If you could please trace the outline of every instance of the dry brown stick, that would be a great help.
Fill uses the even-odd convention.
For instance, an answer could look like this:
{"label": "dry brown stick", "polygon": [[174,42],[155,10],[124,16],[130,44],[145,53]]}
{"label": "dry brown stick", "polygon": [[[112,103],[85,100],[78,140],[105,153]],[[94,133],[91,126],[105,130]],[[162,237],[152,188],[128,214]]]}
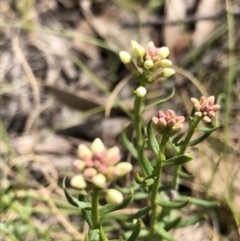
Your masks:
{"label": "dry brown stick", "polygon": [[184,76],[191,81],[203,96],[208,96],[208,93],[206,89],[195,76],[192,75],[189,71],[185,70],[182,68],[178,66],[175,66],[174,64],[173,68],[176,72]]}
{"label": "dry brown stick", "polygon": [[19,46],[19,42],[17,37],[14,37],[12,41],[13,45],[13,51],[15,52],[16,56],[21,64],[26,74],[27,78],[27,79],[32,89],[34,102],[35,107],[33,111],[30,114],[27,120],[24,130],[24,134],[29,134],[30,131],[35,121],[36,124],[41,108],[40,97],[40,96],[38,83],[35,77],[31,68],[28,63]]}
{"label": "dry brown stick", "polygon": [[124,79],[122,79],[115,88],[110,95],[106,104],[105,113],[105,117],[109,117],[110,115],[111,110],[113,105],[114,105],[114,101],[116,98],[121,89],[124,87],[131,78],[131,75],[127,75]]}
{"label": "dry brown stick", "polygon": [[[122,23],[123,27],[128,28],[136,27],[141,26],[153,26],[172,25],[178,25],[181,23],[185,24],[192,23],[200,21],[212,21],[217,20],[221,18],[226,17],[226,11],[224,10],[214,15],[208,16],[201,16],[195,17],[197,16],[191,16],[187,17],[184,19],[171,21],[167,21],[163,19],[159,19],[155,21],[151,20],[141,23],[137,22],[139,23],[132,22],[134,23]],[[240,12],[236,12],[238,11],[234,12],[233,11],[233,16],[236,17],[240,17]]]}

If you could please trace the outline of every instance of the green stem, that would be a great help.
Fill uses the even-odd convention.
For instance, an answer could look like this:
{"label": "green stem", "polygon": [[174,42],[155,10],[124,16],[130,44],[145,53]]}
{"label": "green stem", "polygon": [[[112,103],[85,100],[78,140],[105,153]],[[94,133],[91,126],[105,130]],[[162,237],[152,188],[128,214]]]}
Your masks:
{"label": "green stem", "polygon": [[230,117],[231,105],[233,89],[232,87],[235,76],[236,75],[234,51],[235,47],[234,26],[233,8],[234,2],[233,0],[226,0],[227,19],[228,33],[228,49],[229,53],[228,62],[228,75],[225,82],[225,91],[226,95],[225,103],[224,124],[225,147],[224,149],[225,155],[227,152],[227,145],[229,141],[229,122]]}
{"label": "green stem", "polygon": [[[143,97],[139,97],[137,96],[135,97],[134,108],[134,125],[136,133],[136,144],[138,152],[138,160],[137,160],[141,169],[142,173],[146,176],[146,174],[143,167],[141,159],[141,154],[142,136],[142,131],[141,114],[141,109],[143,101]],[[140,86],[146,87],[145,86],[145,75],[143,74],[141,79],[140,82]]]}
{"label": "green stem", "polygon": [[98,203],[99,205],[99,197],[98,193],[99,194],[97,189],[93,189],[92,194],[92,218],[94,229],[98,229],[100,225],[100,221],[99,208]]}
{"label": "green stem", "polygon": [[[186,150],[193,134],[196,128],[201,120],[201,118],[196,118],[190,127],[190,128],[188,132],[184,142],[180,149],[180,153],[178,154],[184,154],[184,153]],[[175,166],[173,181],[173,186],[174,190],[178,190],[178,179],[179,173],[181,170],[181,165],[179,165]]]}
{"label": "green stem", "polygon": [[158,191],[160,183],[161,176],[162,170],[162,164],[165,159],[166,159],[164,154],[165,150],[166,144],[169,138],[167,135],[163,135],[162,138],[161,142],[159,146],[160,149],[157,163],[156,168],[156,178],[154,182],[152,190],[150,200],[151,198],[151,215],[150,228],[148,240],[153,240],[154,232],[154,226],[156,221],[157,215],[157,206],[156,204]]}

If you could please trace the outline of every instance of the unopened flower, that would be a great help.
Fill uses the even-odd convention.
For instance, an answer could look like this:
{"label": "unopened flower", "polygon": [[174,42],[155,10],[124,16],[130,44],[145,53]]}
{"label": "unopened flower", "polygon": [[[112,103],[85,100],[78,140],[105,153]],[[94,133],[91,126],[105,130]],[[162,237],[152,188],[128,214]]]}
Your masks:
{"label": "unopened flower", "polygon": [[127,162],[120,162],[122,163],[118,163],[116,166],[117,171],[118,169],[118,174],[119,176],[123,176],[129,173],[132,169],[133,168],[131,164]]}
{"label": "unopened flower", "polygon": [[172,62],[170,60],[166,59],[163,59],[161,60],[155,64],[157,65],[158,63],[159,67],[168,68],[172,66]]}
{"label": "unopened flower", "polygon": [[142,86],[138,87],[135,91],[136,95],[139,97],[144,97],[146,95],[147,91],[145,87]]}
{"label": "unopened flower", "polygon": [[168,48],[169,47],[162,47],[158,49],[158,53],[162,59],[163,59],[167,58],[170,52]]}
{"label": "unopened flower", "polygon": [[87,186],[86,182],[84,178],[80,173],[79,175],[77,175],[72,178],[71,179],[70,183],[73,188],[79,189],[82,190],[80,189],[85,189]]}
{"label": "unopened flower", "polygon": [[175,74],[175,70],[174,70],[171,68],[164,68],[163,71],[163,77],[168,78]]}
{"label": "unopened flower", "polygon": [[197,100],[196,98],[191,98],[191,100],[194,106],[195,110],[195,116],[196,116],[203,119],[202,120],[206,123],[210,123],[215,115],[216,112],[220,109],[220,105],[214,104],[215,98],[214,96],[211,96],[207,98],[204,96],[203,96],[199,99],[201,100]]}
{"label": "unopened flower", "polygon": [[132,39],[131,44],[133,53],[136,58],[143,58],[145,54],[145,49],[135,41],[133,40]]}
{"label": "unopened flower", "polygon": [[152,120],[153,127],[157,130],[156,131],[160,133],[161,134],[166,134],[170,136],[174,135],[174,134],[182,129],[184,120],[185,120],[184,116],[177,116],[175,112],[172,110],[168,110],[164,113],[163,111],[159,111],[157,117],[153,117]]}
{"label": "unopened flower", "polygon": [[106,175],[104,175],[100,173],[96,174],[98,175],[93,176],[91,182],[92,180],[92,183],[101,188],[103,188],[106,184],[107,180],[105,176]]}
{"label": "unopened flower", "polygon": [[108,189],[106,192],[106,197],[105,195],[106,201],[110,204],[115,204],[115,205],[119,204],[123,202],[123,196],[121,192],[115,189]]}
{"label": "unopened flower", "polygon": [[153,66],[153,62],[150,58],[148,61],[147,59],[144,63],[144,68],[147,69],[147,70],[152,68]]}
{"label": "unopened flower", "polygon": [[[119,177],[130,172],[132,168],[130,163],[122,162],[120,166],[118,166],[121,158],[119,148],[115,146],[109,149],[106,148],[103,143],[98,137],[93,142],[90,149],[83,144],[79,145],[78,152],[79,160],[74,161],[74,165],[82,174],[82,178],[98,187],[103,188],[106,184],[108,182],[115,178]],[[123,168],[125,165],[125,169]]]}
{"label": "unopened flower", "polygon": [[129,53],[125,51],[121,51],[119,54],[120,60],[125,64],[129,64],[131,61],[131,55]]}

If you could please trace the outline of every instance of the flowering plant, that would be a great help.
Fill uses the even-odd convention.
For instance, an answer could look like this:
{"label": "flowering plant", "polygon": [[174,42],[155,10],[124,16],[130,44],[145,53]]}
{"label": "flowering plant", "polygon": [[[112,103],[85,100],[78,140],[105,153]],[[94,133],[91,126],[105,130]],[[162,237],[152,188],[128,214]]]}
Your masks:
{"label": "flowering plant", "polygon": [[[214,121],[220,106],[214,103],[214,96],[207,97],[203,96],[199,99],[191,98],[193,105],[192,112],[188,119],[172,110],[159,110],[157,114],[150,119],[145,130],[141,115],[144,111],[172,98],[173,94],[167,99],[158,101],[148,106],[143,105],[144,99],[147,94],[147,86],[160,79],[170,77],[176,72],[171,68],[172,64],[167,58],[170,52],[167,47],[156,48],[152,41],[145,48],[136,42],[132,41],[132,55],[122,50],[119,55],[121,60],[131,72],[134,78],[139,82],[139,86],[134,90],[135,98],[132,120],[136,136],[134,145],[127,137],[125,129],[122,133],[122,139],[125,146],[139,166],[140,171],[134,173],[135,179],[132,186],[128,192],[129,196],[125,198],[121,188],[114,188],[114,181],[119,178],[123,178],[132,171],[132,164],[128,162],[121,162],[119,147],[106,148],[101,140],[97,138],[93,142],[90,149],[81,143],[78,148],[78,159],[73,163],[79,173],[71,178],[71,186],[80,190],[78,198],[73,197],[67,192],[64,181],[63,186],[66,197],[71,204],[81,209],[83,216],[89,226],[89,231],[86,236],[85,240],[108,240],[103,223],[104,217],[110,213],[128,206],[136,197],[132,190],[141,193],[147,201],[144,206],[130,216],[121,218],[124,228],[130,227],[132,231],[125,231],[118,240],[132,241],[137,240],[163,240],[175,241],[174,237],[170,234],[170,230],[184,225],[180,216],[176,216],[176,209],[182,209],[190,203],[205,206],[215,206],[219,203],[212,201],[204,201],[179,194],[179,178],[190,178],[187,174],[182,171],[182,165],[193,160],[192,152],[186,152],[188,147],[194,146],[203,141],[214,131],[219,128]],[[167,166],[172,166],[174,170],[170,183],[166,186],[161,179],[162,171]],[[103,192],[106,204],[100,207],[99,199]],[[170,157],[164,153],[169,145],[173,150]],[[194,132],[203,132],[200,136],[193,139]],[[145,216],[149,216],[149,222],[142,222]],[[185,119],[189,120],[189,124],[185,123]],[[149,150],[153,152],[149,156]],[[174,195],[168,195],[169,192]],[[201,125],[205,125],[204,129]]]}

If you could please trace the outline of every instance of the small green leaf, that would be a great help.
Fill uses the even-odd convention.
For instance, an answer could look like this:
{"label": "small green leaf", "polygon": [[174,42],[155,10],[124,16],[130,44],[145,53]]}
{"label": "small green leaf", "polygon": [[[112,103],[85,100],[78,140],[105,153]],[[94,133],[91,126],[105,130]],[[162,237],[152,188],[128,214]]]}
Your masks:
{"label": "small green leaf", "polygon": [[145,140],[142,145],[141,152],[141,159],[143,167],[148,176],[152,174],[153,170],[153,168],[149,160],[146,156],[144,152],[145,142]]}
{"label": "small green leaf", "polygon": [[160,236],[168,241],[175,241],[177,240],[173,238],[175,237],[173,237],[164,229],[160,226],[159,226],[155,229],[156,231]]}
{"label": "small green leaf", "polygon": [[136,192],[138,193],[134,194],[134,200],[138,200],[147,199],[149,197],[147,193],[141,192]]}
{"label": "small green leaf", "polygon": [[[93,229],[94,228],[92,220],[92,214],[91,210],[85,209],[84,210],[83,208],[82,213],[84,217],[84,218],[88,224],[91,229]],[[86,202],[88,201],[86,195],[79,195],[78,199],[81,201]]]}
{"label": "small green leaf", "polygon": [[72,196],[69,194],[68,193],[66,189],[65,182],[65,178],[64,178],[62,186],[63,186],[64,193],[66,198],[67,198],[68,202],[74,206],[80,208],[82,210],[88,208],[92,207],[91,206],[90,203],[80,201],[76,198]]}
{"label": "small green leaf", "polygon": [[200,143],[211,135],[211,132],[207,132],[205,133],[199,137],[188,143],[188,146],[194,146]]}
{"label": "small green leaf", "polygon": [[194,146],[201,142],[210,136],[212,132],[217,130],[221,128],[223,126],[219,125],[221,126],[210,128],[199,128],[196,130],[200,131],[205,132],[204,134],[192,141],[188,143],[188,146]]}
{"label": "small green leaf", "polygon": [[[140,233],[139,233],[138,237],[141,238],[145,237],[146,239],[147,235],[148,237],[149,231],[145,229],[141,229]],[[130,237],[132,233],[132,231],[127,231],[123,233],[124,239],[124,240]]]}
{"label": "small green leaf", "polygon": [[179,177],[180,177],[184,179],[192,179],[193,177],[193,176],[182,171],[179,172]]}
{"label": "small green leaf", "polygon": [[133,144],[132,143],[128,138],[125,131],[127,130],[124,130],[121,135],[122,140],[124,145],[134,158],[137,158],[138,156],[137,151]]}
{"label": "small green leaf", "polygon": [[148,214],[148,213],[151,209],[151,207],[147,206],[146,206],[127,218],[126,222],[131,222],[135,219],[140,219],[144,217],[144,216]]}
{"label": "small green leaf", "polygon": [[181,165],[191,161],[193,159],[192,157],[192,153],[188,153],[188,154],[179,155],[172,158],[168,159],[161,164],[164,166],[170,166]]}
{"label": "small green leaf", "polygon": [[159,191],[157,192],[168,191],[173,189],[173,186],[171,185],[164,185],[160,186],[161,187],[157,190]]}
{"label": "small green leaf", "polygon": [[99,233],[99,229],[94,229],[90,231],[89,235],[89,239],[92,241],[99,241],[99,236],[100,238]]}
{"label": "small green leaf", "polygon": [[141,227],[142,225],[140,220],[137,220],[136,225],[131,235],[127,240],[128,241],[135,241],[138,237],[141,230]]}
{"label": "small green leaf", "polygon": [[90,241],[88,235],[89,234],[86,234],[84,240],[85,241]]}
{"label": "small green leaf", "polygon": [[130,195],[132,196],[130,196],[123,201],[122,203],[117,205],[109,204],[104,205],[99,211],[100,211],[100,216],[103,216],[107,214],[108,213],[118,210],[122,209],[126,207],[132,202],[133,198],[133,194]]}
{"label": "small green leaf", "polygon": [[188,205],[189,201],[189,199],[183,202],[172,201],[168,201],[158,200],[156,203],[161,206],[167,208],[176,209],[180,209]]}
{"label": "small green leaf", "polygon": [[159,150],[159,145],[154,132],[152,124],[152,120],[150,120],[147,126],[147,130],[148,142],[149,145],[152,150],[156,155],[157,156],[158,156]]}
{"label": "small green leaf", "polygon": [[172,141],[172,142],[174,145],[178,145],[178,144],[180,140],[185,134],[186,133],[180,133],[180,134],[173,138]]}
{"label": "small green leaf", "polygon": [[140,176],[138,172],[136,172],[135,175],[135,182],[140,185],[142,184],[143,178],[141,177]]}
{"label": "small green leaf", "polygon": [[184,227],[189,226],[191,226],[197,223],[202,221],[207,220],[207,215],[205,214],[201,214],[185,220],[181,220],[176,226],[176,228]]}
{"label": "small green leaf", "polygon": [[181,220],[181,217],[178,217],[166,223],[164,228],[165,228],[166,231],[168,231],[174,228],[178,225]]}
{"label": "small green leaf", "polygon": [[174,96],[175,92],[175,88],[172,88],[172,91],[170,95],[164,99],[161,99],[154,102],[146,106],[143,110],[143,112],[144,112],[154,107],[155,106],[168,101],[169,100]]}
{"label": "small green leaf", "polygon": [[[189,203],[192,204],[193,204],[204,207],[215,207],[220,206],[219,202],[215,201],[211,201],[203,200],[195,198],[190,198]],[[184,196],[179,196],[179,200],[185,201],[188,200],[188,197]]]}
{"label": "small green leaf", "polygon": [[152,175],[146,178],[142,181],[141,185],[145,186],[149,186],[148,187],[153,185],[153,184],[155,180],[156,179],[152,176],[154,175]]}
{"label": "small green leaf", "polygon": [[109,241],[107,237],[106,238],[106,234],[105,234],[103,229],[101,225],[100,226],[100,241]]}
{"label": "small green leaf", "polygon": [[219,126],[211,128],[198,128],[195,130],[205,132],[211,132],[212,134],[212,132],[217,130],[221,128],[222,126],[223,125],[219,125]]}

